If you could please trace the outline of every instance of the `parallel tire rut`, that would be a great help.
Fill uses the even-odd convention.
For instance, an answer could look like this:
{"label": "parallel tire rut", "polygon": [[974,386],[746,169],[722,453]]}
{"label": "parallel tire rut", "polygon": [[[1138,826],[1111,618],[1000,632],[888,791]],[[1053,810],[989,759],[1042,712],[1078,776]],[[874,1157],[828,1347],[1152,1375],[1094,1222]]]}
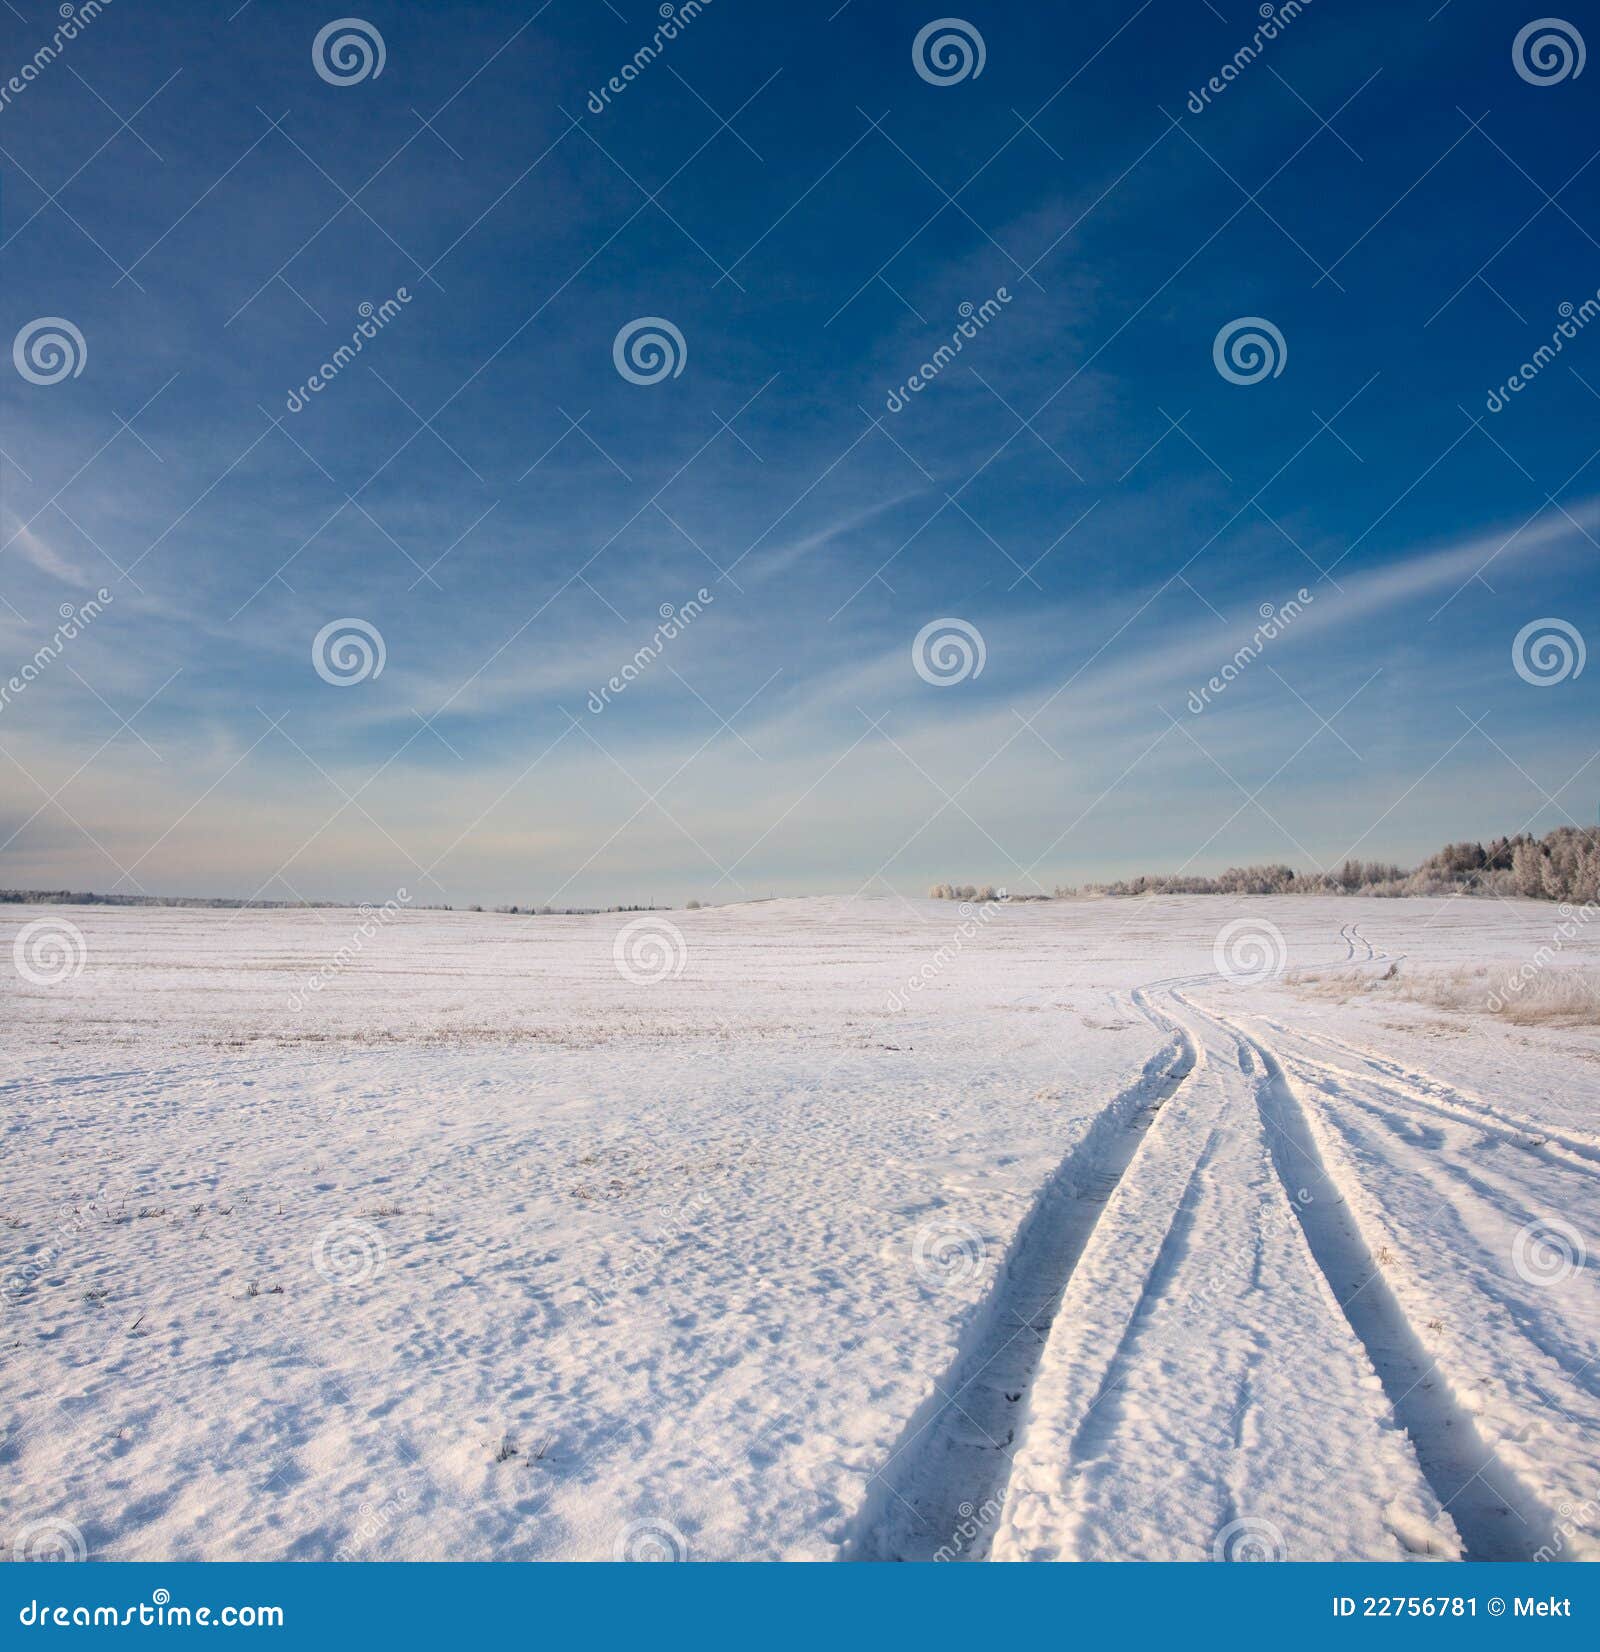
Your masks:
{"label": "parallel tire rut", "polygon": [[1321,1062],[1300,1054],[1291,1059],[1355,1081],[1393,1089],[1412,1104],[1491,1133],[1499,1133],[1519,1145],[1535,1145],[1592,1170],[1600,1167],[1600,1139],[1587,1139],[1575,1132],[1562,1132],[1486,1104],[1429,1075],[1415,1071],[1321,1033],[1288,1028],[1266,1017],[1260,1023],[1371,1069],[1371,1077],[1330,1062]]}
{"label": "parallel tire rut", "polygon": [[1530,1560],[1554,1538],[1552,1516],[1486,1444],[1393,1292],[1360,1231],[1352,1209],[1320,1149],[1309,1120],[1278,1059],[1262,1045],[1235,1034],[1261,1061],[1262,1077],[1256,1093],[1274,1164],[1317,1264],[1339,1308],[1371,1361],[1397,1422],[1406,1430],[1425,1478],[1458,1529],[1468,1560]]}
{"label": "parallel tire rut", "polygon": [[[1015,1519],[1007,1493],[1045,1499],[1047,1534],[1063,1517],[1050,1512],[1051,1484],[1070,1484],[1078,1462],[1116,1454],[1117,1406],[1111,1404],[1069,1438],[1045,1433],[1018,1459],[1020,1424],[1031,1415],[1047,1340],[1088,1329],[1056,1320],[1106,1207],[1127,1211],[1129,1168],[1139,1159],[1159,1112],[1197,1072],[1211,1073],[1188,1096],[1226,1097],[1258,1123],[1267,1161],[1305,1240],[1314,1280],[1342,1341],[1346,1327],[1375,1374],[1418,1473],[1456,1528],[1466,1560],[1529,1560],[1562,1550],[1553,1508],[1499,1458],[1381,1267],[1340,1174],[1348,1172],[1335,1123],[1308,1099],[1315,1091],[1393,1126],[1384,1108],[1339,1082],[1369,1087],[1378,1098],[1516,1145],[1571,1180],[1600,1168],[1600,1141],[1535,1126],[1431,1077],[1323,1035],[1251,1015],[1242,1021],[1331,1054],[1329,1062],[1286,1045],[1283,1056],[1236,1023],[1190,1002],[1184,989],[1215,984],[1215,974],[1151,982],[1132,991],[1132,1004],[1167,1040],[1138,1080],[1107,1105],[1050,1177],[1021,1226],[957,1354],[873,1481],[843,1554],[850,1560],[986,1559],[997,1527]],[[1485,1167],[1434,1166],[1510,1223],[1523,1195]],[[1331,968],[1356,968],[1389,960],[1351,922],[1339,931],[1347,955]],[[1147,1167],[1172,1149],[1187,1164],[1188,1135],[1169,1126]],[[1239,1073],[1217,1065],[1208,1027],[1237,1048]],[[1092,1254],[1120,1237],[1115,1214]],[[1198,1150],[1198,1176],[1218,1136],[1216,1129]],[[1029,1490],[1041,1460],[1046,1490]],[[1146,1208],[1142,1239],[1155,1232]],[[1108,1370],[1124,1362],[1113,1349]],[[1337,1065],[1347,1059],[1369,1075]]]}
{"label": "parallel tire rut", "polygon": [[1195,1050],[1187,1035],[1178,1030],[1133,1085],[1114,1098],[1053,1173],[1018,1232],[960,1353],[910,1423],[891,1457],[875,1478],[843,1558],[854,1560],[984,1559],[1009,1481],[1019,1419],[1026,1414],[1028,1396],[1062,1296],[1112,1193],[1134,1159],[1152,1123],[1195,1067]]}

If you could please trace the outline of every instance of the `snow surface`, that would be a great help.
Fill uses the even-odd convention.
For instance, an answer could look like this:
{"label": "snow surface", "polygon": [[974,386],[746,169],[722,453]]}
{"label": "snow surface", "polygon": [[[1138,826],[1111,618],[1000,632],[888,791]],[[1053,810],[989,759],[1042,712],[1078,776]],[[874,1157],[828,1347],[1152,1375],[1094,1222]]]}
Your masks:
{"label": "snow surface", "polygon": [[[0,928],[5,1053],[0,1216],[0,1548],[65,1521],[97,1558],[1357,1558],[1600,1557],[1600,1034],[1227,978],[1215,950],[1224,925],[1274,926],[1289,968],[1519,967],[1552,941],[1558,910],[1533,902],[1186,897],[969,907],[888,899],[779,901],[631,918],[6,907]],[[84,937],[81,972],[37,981],[9,965],[27,925],[66,921]],[[1580,934],[1560,961],[1594,961],[1596,942]]]}

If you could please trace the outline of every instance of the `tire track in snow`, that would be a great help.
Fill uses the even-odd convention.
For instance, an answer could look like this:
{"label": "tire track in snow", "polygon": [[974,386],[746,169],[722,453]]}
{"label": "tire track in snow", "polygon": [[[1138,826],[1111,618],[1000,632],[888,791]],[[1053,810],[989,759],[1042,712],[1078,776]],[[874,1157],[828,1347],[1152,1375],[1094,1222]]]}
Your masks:
{"label": "tire track in snow", "polygon": [[1276,1032],[1322,1048],[1370,1068],[1375,1078],[1297,1053],[1289,1058],[1358,1083],[1385,1085],[1415,1105],[1491,1133],[1497,1133],[1516,1146],[1539,1150],[1592,1171],[1600,1171],[1600,1139],[1557,1130],[1497,1109],[1443,1081],[1330,1036],[1292,1027],[1267,1017],[1248,1018]]}
{"label": "tire track in snow", "polygon": [[[1576,1426],[1582,1416],[1591,1430],[1596,1425],[1592,1402],[1600,1399],[1600,1375],[1593,1337],[1586,1338],[1541,1291],[1519,1290],[1513,1264],[1518,1234],[1533,1226],[1548,1209],[1580,1208],[1556,1197],[1554,1184],[1541,1192],[1502,1175],[1478,1159],[1475,1167],[1444,1142],[1418,1141],[1407,1133],[1405,1117],[1314,1077],[1305,1093],[1321,1092],[1324,1126],[1351,1158],[1351,1180],[1361,1185],[1361,1159],[1379,1151],[1394,1194],[1410,1183],[1438,1206],[1427,1226],[1430,1246],[1446,1242],[1455,1261],[1451,1271],[1456,1281],[1470,1283],[1478,1296],[1481,1316],[1496,1327],[1496,1338],[1518,1337],[1527,1344],[1520,1361],[1535,1388],[1527,1403],[1543,1405],[1548,1391],[1562,1392],[1559,1414]],[[1398,1206],[1386,1199],[1386,1226],[1398,1238],[1405,1230]],[[1397,1136],[1404,1147],[1398,1157],[1381,1145],[1385,1135]],[[1560,1159],[1543,1161],[1571,1173]],[[1290,1076],[1293,1064],[1284,1069],[1292,1087],[1300,1081]],[[1359,1113],[1340,1106],[1352,1102]]]}
{"label": "tire track in snow", "polygon": [[1219,1131],[1212,1129],[1194,1163],[1175,1207],[1172,1221],[1165,1230],[1137,1304],[1107,1361],[1105,1382],[1078,1427],[1067,1450],[1068,1462],[1080,1462],[1113,1450],[1126,1401],[1118,1375],[1130,1365],[1148,1325],[1154,1307],[1172,1283],[1179,1260],[1189,1252],[1196,1213],[1196,1190],[1218,1149]]}
{"label": "tire track in snow", "polygon": [[[1323,967],[1337,967],[1342,964],[1380,961],[1380,957],[1376,952],[1371,942],[1361,933],[1357,924],[1352,921],[1340,926],[1339,937],[1345,944],[1347,948],[1345,959],[1338,961],[1338,965],[1331,964]],[[1361,957],[1357,956],[1357,947],[1365,949]],[[1381,957],[1386,958],[1384,953]]]}
{"label": "tire track in snow", "polygon": [[1007,1560],[1208,1559],[1239,1520],[1256,1522],[1290,1558],[1385,1558],[1461,1552],[1406,1436],[1394,1427],[1362,1343],[1338,1311],[1291,1211],[1255,1100],[1263,1064],[1232,1029],[1191,1008],[1179,989],[1216,981],[1215,974],[1151,984],[1135,997],[1153,1020],[1184,1027],[1196,1052],[1196,1077],[1123,1186],[1076,1270],[1041,1363],[992,1553]]}
{"label": "tire track in snow", "polygon": [[[1303,1107],[1275,1053],[1227,1020],[1192,1006],[1183,989],[1215,984],[1214,974],[1153,984],[1134,995],[1144,1014],[1172,1029],[1186,1018],[1197,1061],[1222,1088],[1205,1141],[1186,1142],[1168,1171],[1188,1176],[1184,1196],[1154,1224],[1127,1208],[1101,1230],[1078,1269],[1033,1390],[1027,1434],[1017,1450],[996,1553],[1008,1558],[1104,1558],[1109,1551],[1163,1557],[1190,1552],[1210,1507],[1222,1497],[1220,1519],[1272,1512],[1291,1550],[1306,1540],[1300,1518],[1330,1550],[1347,1541],[1380,1553],[1378,1531],[1410,1553],[1527,1559],[1561,1547],[1526,1454],[1502,1464],[1376,1262],[1354,1214],[1314,1131],[1327,1125]],[[1216,1254],[1231,1226],[1242,1249],[1251,1241],[1248,1186],[1255,1153],[1296,1244],[1271,1259],[1255,1234],[1257,1273],[1226,1301],[1252,1304],[1241,1321],[1213,1298],[1218,1355],[1208,1363],[1171,1326],[1171,1296],[1194,1284],[1196,1256]],[[1325,1425],[1329,1472],[1306,1475],[1301,1496],[1349,1508],[1345,1523],[1313,1516],[1314,1504],[1273,1502],[1275,1450],[1296,1453]],[[1096,1319],[1088,1342],[1077,1322],[1083,1289],[1120,1290],[1117,1257],[1137,1224],[1154,1259],[1139,1290]],[[1197,1398],[1196,1375],[1230,1383],[1236,1428],[1231,1457],[1211,1458],[1217,1409]],[[1348,968],[1387,960],[1351,923],[1341,930]],[[1368,1388],[1367,1425],[1389,1444],[1363,1446],[1353,1394]],[[1302,1350],[1298,1359],[1250,1357],[1265,1337]],[[1300,1341],[1283,1339],[1295,1317],[1292,1280],[1305,1277]],[[1219,1142],[1218,1126],[1231,1140],[1210,1181],[1199,1181]],[[1308,1358],[1327,1391],[1293,1373]],[[1203,1198],[1210,1205],[1203,1241],[1196,1230]],[[1503,1447],[1525,1436],[1514,1428],[1497,1436]],[[1231,1045],[1239,1060],[1217,1059]]]}
{"label": "tire track in snow", "polygon": [[1456,1525],[1470,1560],[1529,1560],[1555,1539],[1552,1515],[1529,1489],[1498,1460],[1411,1322],[1363,1237],[1350,1203],[1322,1153],[1310,1121],[1275,1054],[1216,1015],[1199,1011],[1235,1037],[1262,1065],[1255,1093],[1273,1161],[1311,1252],[1339,1310],[1361,1344],[1379,1378],[1395,1419],[1405,1430],[1426,1480]]}
{"label": "tire track in snow", "polygon": [[[1330,1105],[1348,1104],[1423,1159],[1436,1186],[1444,1180],[1463,1188],[1507,1226],[1506,1239],[1496,1254],[1508,1254],[1514,1232],[1566,1203],[1557,1190],[1590,1192],[1600,1168],[1542,1141],[1468,1115],[1432,1105],[1385,1083],[1280,1050],[1274,1052],[1291,1084],[1325,1095]],[[1501,1161],[1507,1169],[1495,1169],[1495,1161],[1483,1156],[1470,1160],[1462,1148],[1469,1138],[1481,1143],[1509,1145],[1527,1157]],[[1527,1171],[1536,1162],[1544,1167],[1542,1183],[1536,1188],[1507,1171]],[[1356,1123],[1358,1114],[1344,1115]]]}
{"label": "tire track in snow", "polygon": [[1169,1038],[1138,1079],[1111,1101],[1054,1171],[1019,1229],[960,1351],[928,1400],[915,1412],[890,1459],[875,1476],[842,1558],[876,1560],[984,1559],[1009,1480],[1018,1425],[1059,1305],[1107,1202],[1138,1153],[1155,1118],[1194,1070],[1197,1052],[1186,1031],[1150,1013],[1137,992],[1134,1001]]}
{"label": "tire track in snow", "polygon": [[[1134,1006],[1171,1038],[1164,1102],[1230,1042],[1240,1057],[1211,1072],[1205,1112],[1155,1136],[1135,1118],[1109,1153],[1094,1138],[1129,1099],[1124,1091],[1055,1174],[1015,1239],[1004,1270],[945,1379],[914,1418],[873,1488],[845,1552],[848,1559],[987,1558],[999,1532],[1005,1557],[1092,1552],[1106,1543],[1084,1539],[1110,1513],[1135,1545],[1188,1552],[1192,1525],[1218,1496],[1234,1514],[1260,1509],[1263,1485],[1270,1493],[1275,1444],[1301,1429],[1312,1392],[1269,1356],[1261,1339],[1286,1309],[1271,1272],[1244,1288],[1266,1292],[1252,1344],[1214,1362],[1217,1377],[1234,1377],[1235,1467],[1223,1460],[1220,1479],[1190,1447],[1208,1439],[1214,1408],[1181,1403],[1168,1419],[1191,1485],[1136,1476],[1124,1452],[1148,1448],[1171,1381],[1170,1298],[1195,1271],[1193,1228],[1205,1198],[1209,1247],[1232,1221],[1248,1240],[1248,1200],[1239,1200],[1234,1181],[1255,1152],[1297,1238],[1293,1263],[1280,1252],[1273,1266],[1314,1282],[1301,1329],[1308,1350],[1333,1337],[1319,1358],[1341,1374],[1329,1392],[1329,1441],[1350,1433],[1353,1393],[1363,1371],[1372,1391],[1370,1425],[1393,1443],[1372,1451],[1367,1476],[1332,1473],[1323,1494],[1352,1500],[1349,1526],[1321,1524],[1322,1541],[1377,1544],[1380,1531],[1413,1553],[1458,1552],[1454,1535],[1417,1510],[1417,1492],[1446,1509],[1469,1559],[1528,1559],[1561,1549],[1550,1508],[1530,1488],[1528,1460],[1502,1464],[1376,1262],[1318,1132],[1328,1127],[1295,1092],[1279,1056],[1230,1021],[1194,1007],[1180,990],[1215,984],[1209,974],[1152,983],[1133,992]],[[1118,1276],[1114,1256],[1131,1234],[1128,1172],[1146,1145],[1186,1182],[1169,1221],[1142,1222],[1154,1259],[1128,1310],[1083,1327],[1070,1303]],[[1460,1115],[1434,1103],[1435,1114],[1483,1130],[1524,1131],[1462,1098]],[[1388,960],[1350,923],[1341,930],[1348,967]],[[1579,1144],[1548,1149],[1564,1170],[1591,1169]],[[1199,1184],[1221,1140],[1229,1140],[1224,1180]],[[1051,1366],[1078,1367],[1076,1397]],[[1071,1164],[1082,1179],[1064,1199],[1060,1185]],[[1095,1199],[1112,1202],[1112,1220],[1101,1222]],[[1351,1050],[1378,1073],[1392,1064]],[[1255,1233],[1257,1275],[1268,1254]],[[1152,1493],[1149,1505],[1129,1505],[1141,1489]]]}

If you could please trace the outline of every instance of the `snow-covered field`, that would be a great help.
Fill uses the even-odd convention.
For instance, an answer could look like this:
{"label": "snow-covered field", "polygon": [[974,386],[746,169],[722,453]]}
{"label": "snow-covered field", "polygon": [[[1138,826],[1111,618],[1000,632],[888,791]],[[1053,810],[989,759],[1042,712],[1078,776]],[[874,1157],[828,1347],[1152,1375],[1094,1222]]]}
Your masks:
{"label": "snow-covered field", "polygon": [[[0,1536],[6,1556],[78,1549],[100,1558],[1475,1558],[1600,1556],[1600,1033],[1327,988],[1329,974],[1522,966],[1552,944],[1558,909],[1533,902],[1187,898],[966,908],[936,902],[783,900],[630,920],[477,914],[0,908],[5,1107],[0,1197]],[[1579,932],[1543,968],[1597,961],[1596,941]],[[1319,974],[1318,984],[1246,979],[1257,964]]]}

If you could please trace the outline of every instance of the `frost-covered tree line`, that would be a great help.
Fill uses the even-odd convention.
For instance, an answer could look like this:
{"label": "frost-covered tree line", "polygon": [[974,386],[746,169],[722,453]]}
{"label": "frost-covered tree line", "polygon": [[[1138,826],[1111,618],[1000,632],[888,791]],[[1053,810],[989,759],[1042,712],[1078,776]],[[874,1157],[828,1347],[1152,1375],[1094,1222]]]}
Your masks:
{"label": "frost-covered tree line", "polygon": [[[1388,897],[1448,894],[1460,892],[1531,897],[1581,905],[1600,899],[1600,828],[1559,827],[1539,839],[1524,833],[1491,841],[1450,843],[1413,870],[1382,862],[1348,859],[1331,873],[1302,873],[1287,865],[1262,865],[1228,869],[1217,875],[1145,875],[1115,882],[1055,887],[1056,898],[1166,894],[1358,894]],[[993,887],[940,883],[929,889],[933,898],[971,901],[996,899]]]}
{"label": "frost-covered tree line", "polygon": [[1581,905],[1600,899],[1600,829],[1562,826],[1538,840],[1526,834],[1496,840],[1486,848],[1478,843],[1458,843],[1447,846],[1417,870],[1409,881],[1426,880],[1424,887],[1401,891],[1431,893],[1465,887],[1491,893],[1540,898]]}

